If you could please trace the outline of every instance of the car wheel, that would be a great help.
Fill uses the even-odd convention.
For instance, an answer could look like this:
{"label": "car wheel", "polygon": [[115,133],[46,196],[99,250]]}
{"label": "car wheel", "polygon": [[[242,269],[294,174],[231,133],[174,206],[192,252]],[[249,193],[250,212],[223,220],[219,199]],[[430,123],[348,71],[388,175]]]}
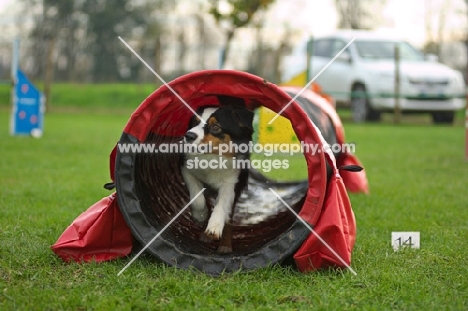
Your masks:
{"label": "car wheel", "polygon": [[454,118],[455,114],[453,111],[444,111],[440,112],[433,112],[432,115],[433,122],[437,124],[451,124],[454,122]]}
{"label": "car wheel", "polygon": [[372,109],[369,105],[369,101],[367,95],[364,85],[359,84],[354,86],[352,90],[351,103],[351,109],[353,121],[357,123],[362,123],[366,121],[376,121],[380,120],[380,112]]}

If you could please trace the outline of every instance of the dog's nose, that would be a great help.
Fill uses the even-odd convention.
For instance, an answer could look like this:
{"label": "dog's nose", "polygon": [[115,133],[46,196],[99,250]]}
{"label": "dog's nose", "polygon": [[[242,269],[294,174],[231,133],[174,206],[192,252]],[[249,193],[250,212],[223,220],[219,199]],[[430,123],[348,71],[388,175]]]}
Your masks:
{"label": "dog's nose", "polygon": [[192,132],[187,132],[185,135],[185,141],[188,143],[190,143],[196,140],[197,138],[197,134]]}

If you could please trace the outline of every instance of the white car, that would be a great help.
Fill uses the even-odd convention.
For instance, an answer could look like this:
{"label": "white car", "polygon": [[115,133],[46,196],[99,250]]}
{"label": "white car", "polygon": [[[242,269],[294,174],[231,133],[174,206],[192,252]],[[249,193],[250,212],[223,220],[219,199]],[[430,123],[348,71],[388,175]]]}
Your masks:
{"label": "white car", "polygon": [[[402,112],[430,112],[435,123],[453,123],[455,111],[465,107],[465,83],[461,73],[433,60],[429,60],[419,51],[408,43],[380,33],[371,31],[339,31],[332,35],[304,41],[293,51],[292,55],[286,57],[283,62],[283,81],[287,81],[305,71],[307,67],[307,46],[311,55],[309,65],[308,78],[312,79],[321,71],[315,82],[321,86],[324,92],[334,97],[338,103],[350,105],[354,122],[374,121],[379,120],[381,112],[393,111],[395,106],[395,64],[394,57],[395,45],[398,45],[400,53],[400,88],[399,107]],[[354,37],[356,39],[325,69],[327,65]]]}

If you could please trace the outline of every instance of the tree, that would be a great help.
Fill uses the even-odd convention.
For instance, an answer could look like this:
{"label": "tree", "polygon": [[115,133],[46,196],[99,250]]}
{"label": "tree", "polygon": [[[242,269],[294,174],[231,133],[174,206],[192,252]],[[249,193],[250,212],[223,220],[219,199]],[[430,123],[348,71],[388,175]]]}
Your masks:
{"label": "tree", "polygon": [[118,35],[129,38],[133,30],[144,26],[143,14],[144,10],[131,4],[131,0],[118,0],[114,1],[106,0],[99,1],[87,0],[22,0],[25,7],[33,17],[33,25],[30,36],[32,42],[29,56],[36,65],[32,74],[35,78],[44,77],[46,90],[54,77],[65,81],[76,80],[90,80],[98,82],[119,80],[122,76],[119,70],[123,62],[128,64],[130,55],[122,53],[118,50],[121,44],[118,39]]}
{"label": "tree", "polygon": [[[460,23],[462,18],[465,18],[466,11],[465,4],[458,1],[449,0],[441,1],[425,0],[424,5],[425,41],[424,52],[437,55],[440,61],[453,66],[456,55],[447,54],[447,50],[455,48],[452,52],[456,51],[456,46],[455,42],[463,41],[466,34],[465,27],[461,27]],[[468,3],[466,0],[463,2]],[[457,27],[454,27],[457,23]]]}
{"label": "tree", "polygon": [[[72,15],[74,11],[74,1],[46,0],[41,1],[35,0],[25,0],[25,9],[37,8],[42,6],[42,14],[35,15],[35,22],[37,26],[33,29],[30,35],[33,40],[33,57],[38,65],[36,74],[44,77],[44,91],[46,99],[46,110],[50,109],[50,95],[52,82],[54,78],[55,68],[55,62],[54,55],[57,48],[57,42],[60,37],[69,38],[74,36],[70,36],[70,25],[72,21]],[[73,41],[67,42],[73,46]],[[68,53],[73,51],[73,49],[68,49]]]}
{"label": "tree", "polygon": [[206,51],[205,49],[208,42],[209,37],[206,30],[205,24],[205,20],[203,16],[203,15],[198,12],[193,15],[195,21],[198,38],[199,45],[198,48],[198,53],[197,61],[200,66],[200,68],[204,69],[205,67],[205,55]]}
{"label": "tree", "polygon": [[210,4],[209,13],[212,14],[218,25],[223,26],[224,23],[226,27],[225,31],[225,41],[220,60],[221,65],[223,67],[229,55],[230,45],[237,29],[249,25],[252,21],[257,12],[267,9],[275,0],[210,0]]}
{"label": "tree", "polygon": [[338,24],[338,28],[353,29],[365,29],[372,28],[373,24],[377,23],[376,16],[376,12],[382,11],[375,8],[382,6],[387,0],[377,0],[379,1],[371,0],[334,0],[335,5],[337,12],[339,20]]}
{"label": "tree", "polygon": [[[90,50],[93,55],[93,67],[92,72],[93,80],[97,82],[104,82],[111,81],[123,76],[127,78],[133,77],[134,71],[124,70],[120,70],[123,66],[126,70],[130,67],[134,67],[129,60],[130,54],[120,52],[124,50],[121,43],[118,39],[119,36],[128,40],[132,34],[132,30],[139,28],[144,28],[144,22],[143,13],[140,7],[133,5],[130,0],[103,0],[99,1],[91,0],[86,0],[84,6],[84,11],[88,17],[88,32],[92,39],[90,43]],[[138,68],[139,62],[136,66]]]}
{"label": "tree", "polygon": [[[136,34],[130,34],[131,43],[134,48],[140,55],[151,67],[156,73],[161,73],[164,56],[165,45],[169,35],[167,31],[169,26],[167,20],[168,11],[173,11],[179,0],[174,0],[170,1],[164,0],[143,0],[142,4],[138,11],[143,19],[143,23],[144,27],[140,27]],[[158,77],[153,74],[136,58],[132,57],[132,64],[131,75],[133,79],[137,75],[139,81],[152,81],[159,86],[161,82]],[[129,51],[124,51],[127,56]]]}
{"label": "tree", "polygon": [[424,0],[425,13],[424,17],[426,37],[426,42],[424,48],[424,52],[433,54],[437,55],[440,60],[441,54],[441,45],[443,44],[447,13],[447,9],[451,4],[451,0],[445,1],[444,5],[439,4],[436,6],[432,0]]}
{"label": "tree", "polygon": [[[465,42],[466,56],[467,62],[464,75],[465,79],[465,81],[468,81],[468,32],[466,33]],[[466,6],[466,11],[468,14],[468,0],[465,0]],[[467,13],[467,17],[468,19],[468,15]]]}

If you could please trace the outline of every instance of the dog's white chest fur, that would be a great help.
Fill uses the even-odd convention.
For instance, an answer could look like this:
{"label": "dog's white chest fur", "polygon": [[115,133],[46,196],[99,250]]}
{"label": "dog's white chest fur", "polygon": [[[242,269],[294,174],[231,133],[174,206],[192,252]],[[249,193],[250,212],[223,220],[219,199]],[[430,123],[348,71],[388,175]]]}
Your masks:
{"label": "dog's white chest fur", "polygon": [[216,190],[219,190],[221,183],[230,183],[234,184],[238,182],[238,178],[240,171],[239,169],[235,167],[234,163],[232,158],[213,154],[200,154],[198,155],[186,155],[184,166],[184,169],[191,173],[196,178],[205,184]]}

